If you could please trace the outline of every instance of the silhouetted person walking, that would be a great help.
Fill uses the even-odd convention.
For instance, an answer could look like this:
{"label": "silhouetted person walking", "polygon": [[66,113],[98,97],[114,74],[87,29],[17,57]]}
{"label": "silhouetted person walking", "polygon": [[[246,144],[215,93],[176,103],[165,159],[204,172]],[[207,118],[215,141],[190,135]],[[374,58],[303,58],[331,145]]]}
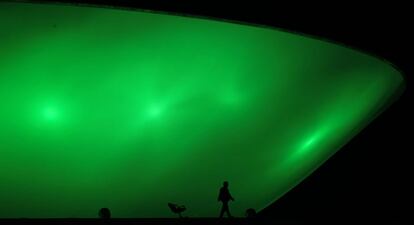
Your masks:
{"label": "silhouetted person walking", "polygon": [[229,206],[228,204],[230,200],[233,201],[234,201],[234,199],[231,195],[228,188],[229,184],[227,181],[225,181],[220,189],[219,195],[217,200],[222,202],[222,208],[220,214],[220,218],[222,218],[225,212],[227,213],[228,217],[232,217],[229,210]]}

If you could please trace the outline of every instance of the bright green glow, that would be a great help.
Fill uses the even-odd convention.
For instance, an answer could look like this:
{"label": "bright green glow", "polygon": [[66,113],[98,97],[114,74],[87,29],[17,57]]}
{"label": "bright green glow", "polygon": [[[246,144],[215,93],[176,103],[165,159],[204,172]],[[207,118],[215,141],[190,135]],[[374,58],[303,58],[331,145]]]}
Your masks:
{"label": "bright green glow", "polygon": [[148,116],[151,118],[157,118],[161,116],[162,116],[163,110],[160,106],[154,105],[150,107],[149,106],[148,112]]}
{"label": "bright green glow", "polygon": [[403,80],[398,71],[379,59],[334,44],[275,30],[208,20],[120,10],[79,7],[8,3],[0,3],[0,180],[0,217],[95,217],[99,207],[109,207],[115,217],[174,217],[165,204],[171,202],[187,205],[189,216],[218,216],[220,207],[216,200],[218,189],[224,180],[230,180],[230,189],[236,200],[231,206],[234,214],[240,216],[250,207],[260,209],[279,198],[325,161],[369,122],[392,100],[391,96],[402,88]]}
{"label": "bright green glow", "polygon": [[58,113],[56,109],[52,107],[48,107],[46,108],[45,108],[43,113],[45,118],[45,119],[50,120],[54,120],[58,117]]}

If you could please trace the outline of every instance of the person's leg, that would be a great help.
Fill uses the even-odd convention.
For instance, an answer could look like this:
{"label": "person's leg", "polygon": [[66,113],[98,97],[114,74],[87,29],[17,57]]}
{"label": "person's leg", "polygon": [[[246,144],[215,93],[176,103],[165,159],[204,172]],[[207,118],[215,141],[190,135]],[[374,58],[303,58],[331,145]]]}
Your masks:
{"label": "person's leg", "polygon": [[231,218],[232,218],[232,216],[230,212],[228,204],[226,204],[226,212],[228,217]]}
{"label": "person's leg", "polygon": [[229,218],[229,209],[228,202],[223,202],[223,206],[222,211],[223,215],[225,212]]}
{"label": "person's leg", "polygon": [[226,205],[223,201],[223,203],[220,214],[219,218],[222,218],[224,214],[225,210],[225,205]]}

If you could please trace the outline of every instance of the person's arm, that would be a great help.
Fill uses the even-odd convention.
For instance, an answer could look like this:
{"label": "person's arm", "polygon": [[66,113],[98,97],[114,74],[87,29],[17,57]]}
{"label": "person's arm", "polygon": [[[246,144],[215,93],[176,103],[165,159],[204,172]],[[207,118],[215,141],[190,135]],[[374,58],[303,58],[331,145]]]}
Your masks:
{"label": "person's arm", "polygon": [[228,192],[228,194],[231,200],[234,201],[234,199],[230,192]]}

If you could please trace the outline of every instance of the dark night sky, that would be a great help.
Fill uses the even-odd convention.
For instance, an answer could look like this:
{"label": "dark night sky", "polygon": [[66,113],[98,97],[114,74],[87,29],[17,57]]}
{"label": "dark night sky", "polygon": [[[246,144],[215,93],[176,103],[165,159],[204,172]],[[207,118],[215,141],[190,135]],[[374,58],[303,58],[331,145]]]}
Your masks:
{"label": "dark night sky", "polygon": [[289,4],[273,4],[258,0],[229,5],[222,2],[178,1],[169,0],[159,1],[129,1],[125,0],[107,1],[83,1],[95,4],[105,4],[165,11],[242,21],[250,23],[263,24],[318,36],[361,49],[387,59],[405,73],[407,84],[406,92],[395,103],[335,155],[303,182],[271,206],[262,212],[263,216],[274,218],[324,219],[345,220],[352,220],[357,217],[367,220],[390,221],[404,221],[409,220],[410,211],[407,206],[412,204],[412,166],[410,153],[414,148],[411,142],[412,130],[412,116],[410,107],[412,98],[411,84],[413,68],[411,53],[413,37],[409,34],[414,20],[407,3],[383,3],[367,4],[333,1],[329,4],[319,5],[314,2],[305,5],[291,0]]}

